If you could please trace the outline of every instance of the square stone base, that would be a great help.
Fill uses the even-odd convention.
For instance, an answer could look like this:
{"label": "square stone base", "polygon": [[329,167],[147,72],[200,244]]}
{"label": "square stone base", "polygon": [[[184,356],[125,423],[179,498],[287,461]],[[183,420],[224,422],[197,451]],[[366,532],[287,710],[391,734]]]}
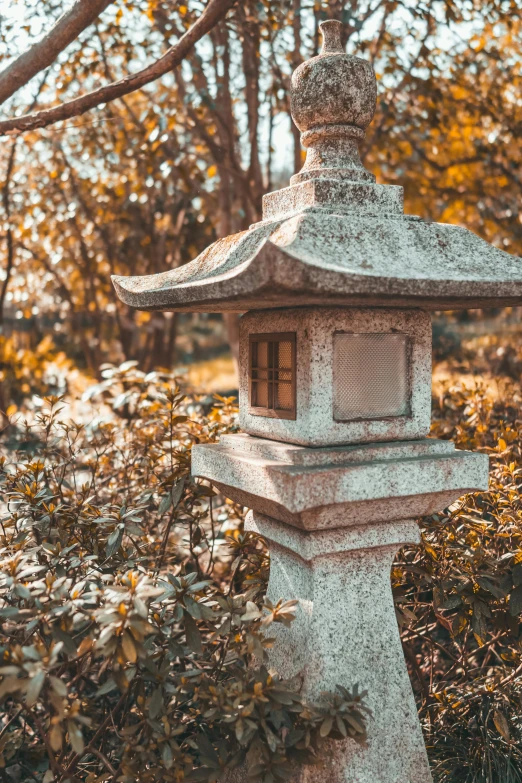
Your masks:
{"label": "square stone base", "polygon": [[488,489],[488,455],[456,450],[451,442],[426,438],[422,440],[320,448],[307,448],[241,434],[224,436],[219,443],[193,446],[192,455],[192,475],[208,478],[227,498],[293,526],[307,530],[329,529],[396,519],[414,518],[441,510],[468,492]]}

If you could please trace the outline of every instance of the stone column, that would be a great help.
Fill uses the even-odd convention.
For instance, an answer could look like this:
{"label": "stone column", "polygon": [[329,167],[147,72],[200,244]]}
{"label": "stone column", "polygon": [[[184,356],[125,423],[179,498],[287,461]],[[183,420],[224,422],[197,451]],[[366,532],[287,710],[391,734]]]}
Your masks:
{"label": "stone column", "polygon": [[335,783],[427,783],[431,780],[428,762],[396,621],[390,582],[390,569],[395,554],[404,544],[419,542],[419,531],[414,521],[397,521],[330,530],[300,531],[259,513],[249,512],[246,528],[259,532],[269,542],[271,563],[268,597],[275,602],[283,596],[299,602],[296,617],[289,628],[274,626],[276,641],[270,655],[271,663],[282,676],[301,679],[304,698],[317,703],[325,691],[334,692],[338,683],[350,689],[357,683],[368,692],[367,703],[374,713],[368,722],[368,741],[363,747],[350,740],[336,742],[322,768],[302,767],[293,780]]}

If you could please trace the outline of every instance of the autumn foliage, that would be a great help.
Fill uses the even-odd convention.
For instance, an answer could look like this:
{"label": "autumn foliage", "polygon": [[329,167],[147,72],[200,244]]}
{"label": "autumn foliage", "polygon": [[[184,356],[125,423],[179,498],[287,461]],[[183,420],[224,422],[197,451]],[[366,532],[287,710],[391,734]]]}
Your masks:
{"label": "autumn foliage", "polygon": [[366,715],[363,690],[340,688],[320,705],[304,704],[295,683],[282,681],[266,668],[271,624],[292,622],[296,602],[279,601],[275,606],[263,597],[269,563],[263,541],[242,531],[239,509],[224,503],[206,483],[190,479],[190,450],[193,443],[210,441],[236,426],[232,399],[218,398],[210,411],[180,393],[172,376],[140,373],[131,362],[119,368],[105,367],[101,384],[90,389],[87,396],[109,400],[117,419],[94,421],[87,429],[67,422],[60,398],[47,398],[32,425],[13,425],[9,451],[1,459],[2,508],[0,550],[0,700],[4,722],[0,734],[0,769],[26,780],[32,776],[45,782],[70,780],[215,781],[222,771],[247,761],[253,780],[285,780],[297,763],[317,763],[326,737],[364,739]]}
{"label": "autumn foliage", "polygon": [[[216,238],[241,230],[260,219],[262,193],[285,185],[303,161],[298,132],[290,126],[288,88],[292,69],[319,49],[318,23],[326,17],[342,19],[347,50],[371,60],[378,79],[378,111],[360,153],[380,182],[403,185],[407,212],[466,226],[509,252],[521,254],[522,109],[522,14],[517,0],[360,0],[243,0],[231,9],[171,72],[137,90],[64,123],[5,137],[0,150],[0,408],[2,412],[0,540],[0,777],[4,783],[104,783],[214,781],[226,770],[245,763],[252,779],[270,783],[287,779],[297,764],[319,764],[327,743],[349,736],[362,742],[369,715],[364,708],[364,683],[351,683],[314,705],[302,703],[297,683],[283,681],[266,667],[272,625],[291,622],[295,607],[283,597],[275,607],[263,598],[270,561],[263,540],[242,531],[242,511],[189,475],[191,446],[236,428],[235,401],[196,394],[172,367],[227,350],[223,325],[206,317],[132,311],[116,299],[109,275],[153,274],[187,263]],[[436,382],[433,409],[433,435],[490,455],[492,488],[421,521],[422,544],[400,552],[392,572],[398,621],[436,783],[513,783],[522,781],[522,645],[521,354],[517,313],[496,313],[495,335],[462,341],[465,320],[478,327],[482,315],[435,317]],[[1,106],[7,117],[57,106],[156,62],[197,23],[205,4],[200,0],[128,0],[96,4],[107,9],[48,66]],[[0,66],[40,36],[41,2],[27,0],[9,5],[0,24]],[[73,415],[85,405],[72,390],[77,374],[90,378],[91,417]],[[43,21],[56,22],[68,3],[48,0]],[[235,333],[234,317],[226,319],[231,344]]]}
{"label": "autumn foliage", "polygon": [[[117,300],[110,282],[110,274],[138,275],[165,271],[190,261],[216,238],[242,230],[260,219],[262,194],[285,184],[303,161],[299,135],[290,123],[289,80],[293,67],[319,51],[319,22],[326,17],[343,19],[346,49],[372,61],[378,80],[378,110],[361,149],[363,161],[381,181],[405,186],[406,211],[426,218],[463,224],[510,252],[521,253],[522,226],[519,220],[521,184],[521,12],[517,0],[435,0],[428,2],[317,0],[241,1],[187,56],[181,66],[150,85],[73,120],[5,139],[0,149],[1,211],[5,279],[0,287],[0,319],[25,347],[33,348],[47,335],[79,365],[96,374],[100,363],[137,359],[144,370],[176,363],[176,338],[184,328],[177,317],[135,312]],[[162,56],[198,19],[205,4],[201,1],[131,0],[113,3],[57,61],[2,106],[5,114],[25,113],[33,102],[38,109],[63,103],[94,88],[113,81]],[[8,14],[0,30],[0,58],[6,61],[38,36],[38,2],[25,0],[20,20]],[[46,7],[49,25],[66,5],[65,0],[52,0]]]}

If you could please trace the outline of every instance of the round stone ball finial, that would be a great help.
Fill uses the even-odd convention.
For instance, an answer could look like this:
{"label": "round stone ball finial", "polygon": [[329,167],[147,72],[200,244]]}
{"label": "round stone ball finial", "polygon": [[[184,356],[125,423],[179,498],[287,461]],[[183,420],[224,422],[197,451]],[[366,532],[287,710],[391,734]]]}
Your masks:
{"label": "round stone ball finial", "polygon": [[316,177],[374,181],[374,177],[362,165],[358,157],[357,142],[362,138],[375,113],[376,101],[376,78],[371,64],[367,61],[344,51],[341,36],[343,25],[340,21],[331,20],[320,23],[320,27],[323,37],[323,46],[319,55],[301,64],[293,73],[291,83],[291,112],[293,120],[300,131],[302,144],[309,149],[304,169],[292,178],[292,183]]}
{"label": "round stone ball finial", "polygon": [[301,64],[293,73],[291,83],[291,112],[295,123],[302,132],[321,125],[352,125],[363,130],[367,128],[373,118],[376,104],[376,79],[371,63],[356,56],[347,54],[342,47],[341,39],[342,23],[332,20],[320,23],[320,28],[323,35],[323,47],[319,55]]}

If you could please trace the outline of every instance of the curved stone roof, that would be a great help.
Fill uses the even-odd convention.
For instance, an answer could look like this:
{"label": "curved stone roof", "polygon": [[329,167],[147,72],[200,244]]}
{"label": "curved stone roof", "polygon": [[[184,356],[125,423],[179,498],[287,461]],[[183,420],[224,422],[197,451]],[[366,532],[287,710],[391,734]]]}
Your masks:
{"label": "curved stone roof", "polygon": [[184,311],[235,311],[305,305],[386,306],[410,306],[431,309],[453,309],[522,303],[522,261],[492,246],[468,230],[457,226],[427,222],[406,216],[343,214],[308,211],[279,222],[265,224],[216,242],[191,263],[173,270],[150,276],[113,278],[118,295],[126,304],[139,309]]}

